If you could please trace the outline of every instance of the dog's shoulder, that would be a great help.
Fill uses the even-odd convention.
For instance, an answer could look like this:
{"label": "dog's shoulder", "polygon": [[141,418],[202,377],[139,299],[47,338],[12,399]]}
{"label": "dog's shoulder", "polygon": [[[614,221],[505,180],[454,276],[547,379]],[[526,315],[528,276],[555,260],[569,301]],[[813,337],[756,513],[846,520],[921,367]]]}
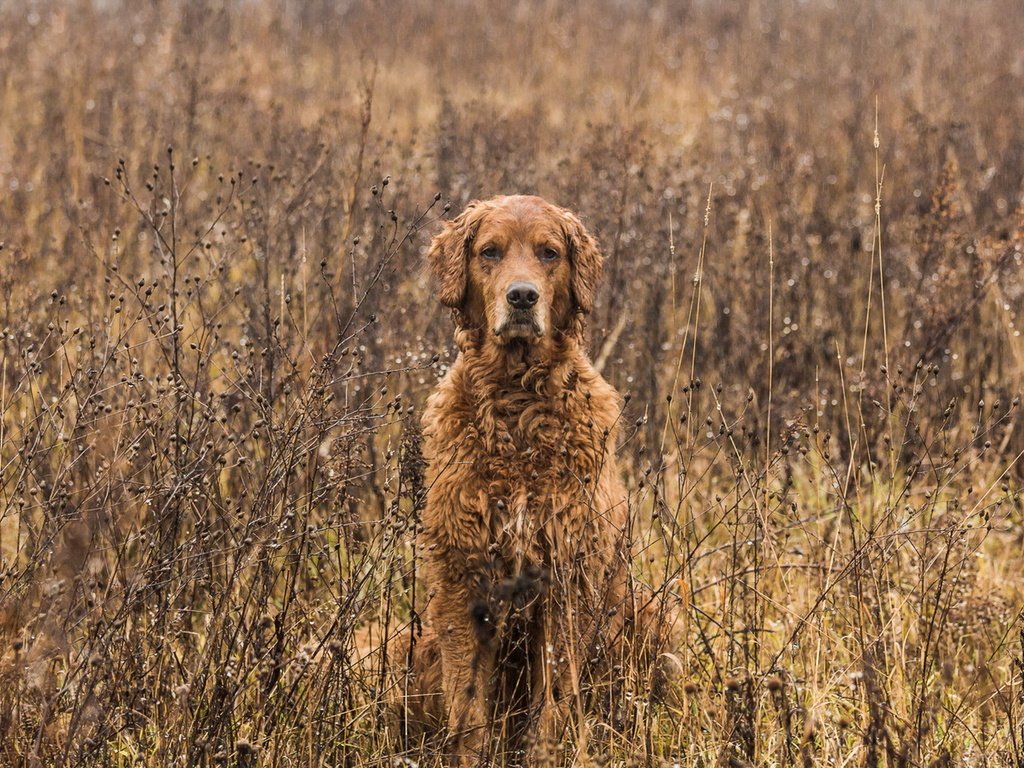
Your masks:
{"label": "dog's shoulder", "polygon": [[467,436],[472,437],[477,431],[475,427],[477,419],[475,403],[470,386],[466,379],[460,357],[452,366],[428,397],[421,419],[425,458],[429,461],[443,455],[449,458],[454,455],[469,455],[480,449],[476,440],[467,440]]}
{"label": "dog's shoulder", "polygon": [[424,428],[428,428],[438,421],[449,415],[456,415],[470,406],[465,394],[464,374],[461,356],[451,366],[432,391],[427,398],[422,418]]}

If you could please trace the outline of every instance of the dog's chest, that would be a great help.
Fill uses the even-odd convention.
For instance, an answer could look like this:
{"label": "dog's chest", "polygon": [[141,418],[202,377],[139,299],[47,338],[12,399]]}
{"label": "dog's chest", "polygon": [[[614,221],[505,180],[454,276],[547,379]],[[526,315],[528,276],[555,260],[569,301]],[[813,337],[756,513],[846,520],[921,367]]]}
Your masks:
{"label": "dog's chest", "polygon": [[424,456],[427,461],[428,502],[424,514],[424,541],[441,560],[467,562],[469,570],[494,568],[514,573],[531,564],[544,566],[576,561],[609,547],[611,521],[621,510],[611,451],[617,410],[609,387],[568,387],[547,397],[525,390],[481,393],[453,374],[430,399],[424,419]]}
{"label": "dog's chest", "polygon": [[467,438],[472,447],[472,484],[486,489],[475,510],[490,551],[517,565],[547,563],[563,552],[580,546],[586,529],[591,526],[594,489],[602,470],[603,446],[596,435],[581,434],[580,425],[562,410],[539,408],[531,411],[496,414],[493,432],[484,432],[478,424],[467,425]]}

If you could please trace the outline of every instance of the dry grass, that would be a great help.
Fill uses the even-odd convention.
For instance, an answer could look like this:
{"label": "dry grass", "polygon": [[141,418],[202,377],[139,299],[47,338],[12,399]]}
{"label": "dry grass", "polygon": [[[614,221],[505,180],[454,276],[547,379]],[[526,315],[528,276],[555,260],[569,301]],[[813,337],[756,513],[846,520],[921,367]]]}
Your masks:
{"label": "dry grass", "polygon": [[[451,358],[450,323],[433,301],[420,261],[443,212],[497,192],[536,192],[579,211],[610,257],[609,275],[590,329],[595,356],[629,401],[621,457],[628,470],[637,578],[683,606],[674,696],[651,703],[643,669],[622,669],[624,697],[577,765],[1024,765],[1022,427],[1024,251],[1024,16],[1016,0],[882,3],[555,3],[324,2],[41,2],[0,4],[0,763],[15,765],[392,765],[400,747],[381,725],[404,659],[380,653],[378,637],[401,630],[422,602],[413,537],[423,496],[416,410]],[[437,745],[412,745],[407,764],[433,765]]]}

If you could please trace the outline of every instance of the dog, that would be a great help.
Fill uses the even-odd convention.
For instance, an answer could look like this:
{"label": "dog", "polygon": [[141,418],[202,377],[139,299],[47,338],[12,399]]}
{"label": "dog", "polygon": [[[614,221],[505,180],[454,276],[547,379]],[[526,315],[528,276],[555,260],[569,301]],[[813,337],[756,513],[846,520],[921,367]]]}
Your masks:
{"label": "dog", "polygon": [[[434,238],[426,255],[440,302],[453,311],[458,357],[429,398],[422,420],[428,494],[419,539],[430,597],[426,612],[431,656],[439,657],[448,754],[459,765],[479,765],[529,749],[531,765],[549,761],[568,735],[585,740],[583,714],[602,697],[602,682],[632,648],[640,613],[630,589],[627,501],[614,453],[623,400],[592,366],[584,347],[585,320],[593,306],[604,263],[598,244],[576,215],[539,197],[514,195],[473,202]],[[576,729],[569,735],[570,714]]]}

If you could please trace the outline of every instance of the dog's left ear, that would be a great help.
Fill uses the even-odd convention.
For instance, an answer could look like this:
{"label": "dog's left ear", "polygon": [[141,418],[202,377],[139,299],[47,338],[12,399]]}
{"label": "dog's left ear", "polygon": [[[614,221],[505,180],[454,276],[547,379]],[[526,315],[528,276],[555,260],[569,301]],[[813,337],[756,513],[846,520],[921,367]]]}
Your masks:
{"label": "dog's left ear", "polygon": [[576,306],[582,313],[587,314],[591,311],[596,293],[603,271],[603,258],[596,240],[586,229],[578,217],[569,211],[563,210],[563,227],[566,234],[572,271],[570,287]]}
{"label": "dog's left ear", "polygon": [[450,308],[457,309],[461,308],[466,298],[467,280],[467,267],[471,242],[486,209],[486,204],[479,201],[471,201],[461,215],[453,220],[446,222],[442,231],[433,238],[427,256],[429,267],[438,287],[438,297],[442,304]]}

